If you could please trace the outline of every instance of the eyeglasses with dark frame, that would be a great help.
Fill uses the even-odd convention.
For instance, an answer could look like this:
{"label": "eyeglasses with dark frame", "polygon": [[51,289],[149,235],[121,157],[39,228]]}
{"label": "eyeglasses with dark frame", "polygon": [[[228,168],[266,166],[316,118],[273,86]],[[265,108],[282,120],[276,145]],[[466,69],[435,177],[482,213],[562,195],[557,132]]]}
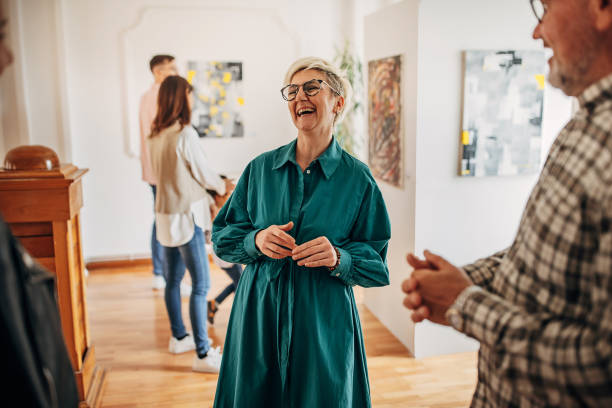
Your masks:
{"label": "eyeglasses with dark frame", "polygon": [[530,0],[530,2],[532,10],[538,21],[538,23],[541,23],[548,9],[548,6],[546,2],[541,0]]}
{"label": "eyeglasses with dark frame", "polygon": [[327,85],[332,91],[338,95],[342,95],[325,81],[320,79],[313,79],[308,81],[307,81],[300,85],[294,84],[290,84],[284,87],[280,91],[282,96],[284,100],[289,101],[294,100],[299,92],[299,89],[301,86],[305,94],[312,97],[318,94],[322,88],[321,84]]}

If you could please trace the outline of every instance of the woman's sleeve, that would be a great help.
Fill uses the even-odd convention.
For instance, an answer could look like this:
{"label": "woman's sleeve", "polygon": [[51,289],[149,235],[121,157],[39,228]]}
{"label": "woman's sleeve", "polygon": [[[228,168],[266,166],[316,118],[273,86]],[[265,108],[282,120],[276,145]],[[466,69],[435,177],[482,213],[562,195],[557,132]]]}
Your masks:
{"label": "woman's sleeve", "polygon": [[203,188],[215,190],[220,195],[225,195],[226,190],[224,181],[210,166],[203,149],[198,139],[197,132],[191,127],[184,128],[184,137],[181,138],[177,147],[181,156],[188,166],[192,176]]}
{"label": "woman's sleeve", "polygon": [[212,236],[213,248],[217,256],[225,261],[233,263],[249,264],[255,261],[263,255],[255,246],[255,236],[259,230],[254,228],[247,209],[248,185],[251,164],[249,164],[240,178],[233,193],[222,208],[214,220]]}
{"label": "woman's sleeve", "polygon": [[350,286],[356,285],[364,287],[375,287],[389,285],[389,273],[386,258],[388,244],[391,234],[390,222],[382,195],[375,182],[371,180],[362,200],[358,215],[350,233],[350,241],[338,248],[340,255],[340,265],[330,273]]}

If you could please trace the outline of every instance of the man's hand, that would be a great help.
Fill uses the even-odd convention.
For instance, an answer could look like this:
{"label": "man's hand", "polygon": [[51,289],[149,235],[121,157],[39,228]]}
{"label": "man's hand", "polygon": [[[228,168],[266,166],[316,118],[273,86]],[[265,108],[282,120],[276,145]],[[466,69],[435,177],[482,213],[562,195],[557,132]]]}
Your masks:
{"label": "man's hand", "polygon": [[275,259],[281,259],[292,255],[291,250],[296,247],[294,238],[286,233],[293,228],[294,224],[291,220],[289,223],[282,225],[272,225],[265,229],[258,232],[255,237],[255,243],[258,250],[268,257]]}
{"label": "man's hand", "polygon": [[411,316],[413,321],[418,322],[427,319],[440,324],[448,324],[445,317],[445,313],[463,290],[473,284],[465,272],[451,264],[443,258],[428,251],[424,251],[425,259],[420,259],[412,254],[408,254],[407,259],[408,263],[415,269],[410,277],[402,283],[402,291],[407,294],[403,302],[404,306],[414,311]]}
{"label": "man's hand", "polygon": [[231,195],[235,189],[236,185],[230,180],[228,179],[224,179],[225,187],[226,191],[224,195],[215,194],[214,198],[215,206],[220,210],[224,205]]}
{"label": "man's hand", "polygon": [[224,179],[226,191],[225,197],[226,196],[230,197],[229,196],[234,190],[236,186],[231,180],[226,178],[227,179]]}
{"label": "man's hand", "polygon": [[220,210],[221,209],[214,204],[210,204],[209,208],[210,210],[211,220],[214,220],[219,212]]}
{"label": "man's hand", "polygon": [[314,267],[335,267],[337,260],[337,254],[333,246],[325,236],[321,236],[310,241],[304,243],[294,248],[292,252],[292,256],[293,260],[297,260],[299,266]]}

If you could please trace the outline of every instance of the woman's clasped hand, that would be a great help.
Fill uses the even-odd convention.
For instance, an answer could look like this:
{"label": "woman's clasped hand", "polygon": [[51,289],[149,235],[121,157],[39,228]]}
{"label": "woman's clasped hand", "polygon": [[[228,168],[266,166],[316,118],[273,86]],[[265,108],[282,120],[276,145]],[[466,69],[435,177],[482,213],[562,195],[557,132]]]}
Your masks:
{"label": "woman's clasped hand", "polygon": [[291,221],[283,225],[272,225],[265,229],[260,231],[256,236],[256,247],[265,255],[274,259],[282,259],[290,256],[299,266],[314,267],[333,267],[337,262],[337,254],[333,246],[326,236],[321,236],[297,246],[295,240],[292,236],[287,233],[295,224]]}

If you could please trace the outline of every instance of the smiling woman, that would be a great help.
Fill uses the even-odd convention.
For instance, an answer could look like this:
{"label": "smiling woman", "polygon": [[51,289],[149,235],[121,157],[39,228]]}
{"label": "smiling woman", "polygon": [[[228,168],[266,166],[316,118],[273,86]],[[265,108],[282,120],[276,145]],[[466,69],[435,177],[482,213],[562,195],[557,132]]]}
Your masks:
{"label": "smiling woman", "polygon": [[[281,89],[281,93],[284,99],[289,102],[295,101],[298,96],[300,88],[307,97],[314,97],[325,87],[342,99],[342,104],[334,113],[333,125],[342,120],[345,112],[345,106],[349,106],[349,102],[352,95],[352,89],[348,81],[336,67],[329,63],[317,58],[311,57],[298,60],[289,68],[284,82],[285,86]],[[297,81],[302,77],[307,78],[311,73],[313,77],[301,83]]]}
{"label": "smiling woman", "polygon": [[360,322],[352,286],[370,287],[387,285],[389,280],[386,258],[390,224],[382,196],[367,167],[344,151],[332,136],[333,126],[341,117],[350,95],[350,85],[335,67],[321,59],[307,58],[296,62],[289,70],[282,93],[297,131],[297,138],[289,144],[256,157],[244,171],[232,196],[215,219],[212,238],[217,255],[224,260],[247,265],[238,285],[228,329],[214,407],[367,407],[371,406],[367,367]]}

